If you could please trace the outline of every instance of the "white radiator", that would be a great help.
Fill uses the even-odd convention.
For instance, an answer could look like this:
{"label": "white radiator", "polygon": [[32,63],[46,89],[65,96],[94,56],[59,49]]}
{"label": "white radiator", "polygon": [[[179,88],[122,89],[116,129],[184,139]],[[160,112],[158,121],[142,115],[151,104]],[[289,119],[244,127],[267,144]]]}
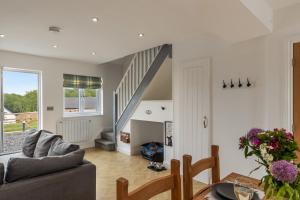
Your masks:
{"label": "white radiator", "polygon": [[59,134],[63,136],[64,140],[65,140],[71,143],[83,143],[91,140],[95,131],[95,126],[93,120],[89,119],[81,119],[75,118],[73,119],[63,119],[57,122],[56,127],[57,134]]}

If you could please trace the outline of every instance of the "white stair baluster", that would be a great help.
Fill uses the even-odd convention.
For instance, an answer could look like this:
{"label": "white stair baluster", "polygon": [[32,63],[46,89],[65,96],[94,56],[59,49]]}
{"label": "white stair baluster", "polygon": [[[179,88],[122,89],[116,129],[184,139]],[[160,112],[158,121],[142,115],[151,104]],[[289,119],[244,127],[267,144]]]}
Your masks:
{"label": "white stair baluster", "polygon": [[120,95],[119,93],[120,97],[120,102],[119,100],[120,106],[120,117],[121,115],[123,110],[121,109],[123,109],[122,104],[123,106],[122,97],[122,83],[120,86]]}
{"label": "white stair baluster", "polygon": [[135,60],[134,64],[135,62],[135,68],[134,73],[136,81],[135,82],[135,92],[139,84],[139,78],[138,74],[139,68],[138,70],[138,65],[137,58],[139,57],[136,57]]}
{"label": "white stair baluster", "polygon": [[156,47],[139,52],[134,55],[121,81],[116,90],[117,100],[117,111],[116,116],[117,114],[117,119],[119,119],[126,108],[137,89],[140,84],[151,66],[154,60],[158,54],[161,49],[161,46],[157,47]]}
{"label": "white stair baluster", "polygon": [[122,108],[123,106],[122,111],[123,112],[126,106],[125,100],[126,102],[125,95],[125,83],[124,85],[125,80],[124,78],[122,85],[122,98],[123,96],[122,100],[123,104],[122,102],[123,105]]}
{"label": "white stair baluster", "polygon": [[147,71],[150,67],[151,61],[151,51],[149,50],[147,50]]}
{"label": "white stair baluster", "polygon": [[[132,82],[131,77],[131,70],[129,70],[128,73],[128,82],[129,80],[128,85],[128,92],[129,100],[130,100],[132,96],[132,94],[131,90],[132,92],[131,87],[131,80]],[[129,67],[131,68],[131,64]]]}
{"label": "white stair baluster", "polygon": [[140,84],[143,78],[143,73],[142,58],[142,52],[140,52],[138,53],[139,57],[139,84]]}
{"label": "white stair baluster", "polygon": [[124,100],[124,104],[127,105],[127,76],[123,77],[125,78],[124,81],[124,92],[125,94],[124,97],[125,95]]}
{"label": "white stair baluster", "polygon": [[131,86],[131,95],[132,97],[135,91],[134,88],[135,81],[134,70],[134,66],[132,63],[131,69],[132,67],[131,72],[132,83]]}
{"label": "white stair baluster", "polygon": [[147,71],[146,58],[146,51],[144,51],[142,52],[143,62],[143,75],[144,77]]}

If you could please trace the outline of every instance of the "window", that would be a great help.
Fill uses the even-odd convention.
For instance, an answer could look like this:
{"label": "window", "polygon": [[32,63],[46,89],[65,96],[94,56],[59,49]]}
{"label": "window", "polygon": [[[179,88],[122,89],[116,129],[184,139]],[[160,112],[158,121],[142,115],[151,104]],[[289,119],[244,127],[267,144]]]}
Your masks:
{"label": "window", "polygon": [[100,78],[92,77],[81,76],[71,75],[64,75],[64,116],[78,116],[95,115],[99,115],[103,113],[102,104],[102,82]]}

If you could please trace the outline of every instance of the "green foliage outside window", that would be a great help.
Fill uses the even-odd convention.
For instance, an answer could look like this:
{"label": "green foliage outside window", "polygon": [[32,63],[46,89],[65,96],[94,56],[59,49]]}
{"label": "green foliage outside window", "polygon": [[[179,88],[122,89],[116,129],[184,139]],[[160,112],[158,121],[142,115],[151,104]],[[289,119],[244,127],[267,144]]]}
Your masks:
{"label": "green foliage outside window", "polygon": [[[65,88],[65,97],[79,97],[79,89],[75,88]],[[96,91],[98,90],[94,89],[83,89],[83,96],[86,97],[96,97]]]}
{"label": "green foliage outside window", "polygon": [[84,97],[96,97],[96,89],[84,89],[84,95],[83,93]]}
{"label": "green foliage outside window", "polygon": [[38,109],[38,105],[37,90],[33,90],[33,91],[26,92],[26,94],[25,95],[13,94],[4,94],[4,107],[13,113],[33,112],[36,112]]}
{"label": "green foliage outside window", "polygon": [[76,88],[72,89],[67,88],[66,90],[65,88],[65,97],[79,97],[79,89],[74,89]]}

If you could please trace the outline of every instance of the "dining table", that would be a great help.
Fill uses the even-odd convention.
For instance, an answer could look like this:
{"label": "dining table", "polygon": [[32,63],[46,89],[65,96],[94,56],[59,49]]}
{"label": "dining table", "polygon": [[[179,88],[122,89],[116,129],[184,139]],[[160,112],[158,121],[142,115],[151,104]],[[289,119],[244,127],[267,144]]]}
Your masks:
{"label": "dining table", "polygon": [[[263,192],[263,188],[260,184],[260,180],[250,177],[246,176],[236,173],[232,173],[230,174],[221,180],[221,182],[229,182],[234,183],[234,181],[238,179],[239,181],[239,182],[250,185],[254,188],[253,189]],[[193,199],[194,200],[206,200],[211,198],[208,198],[209,193],[212,191],[212,188],[214,184],[213,184],[204,188],[197,192]]]}

